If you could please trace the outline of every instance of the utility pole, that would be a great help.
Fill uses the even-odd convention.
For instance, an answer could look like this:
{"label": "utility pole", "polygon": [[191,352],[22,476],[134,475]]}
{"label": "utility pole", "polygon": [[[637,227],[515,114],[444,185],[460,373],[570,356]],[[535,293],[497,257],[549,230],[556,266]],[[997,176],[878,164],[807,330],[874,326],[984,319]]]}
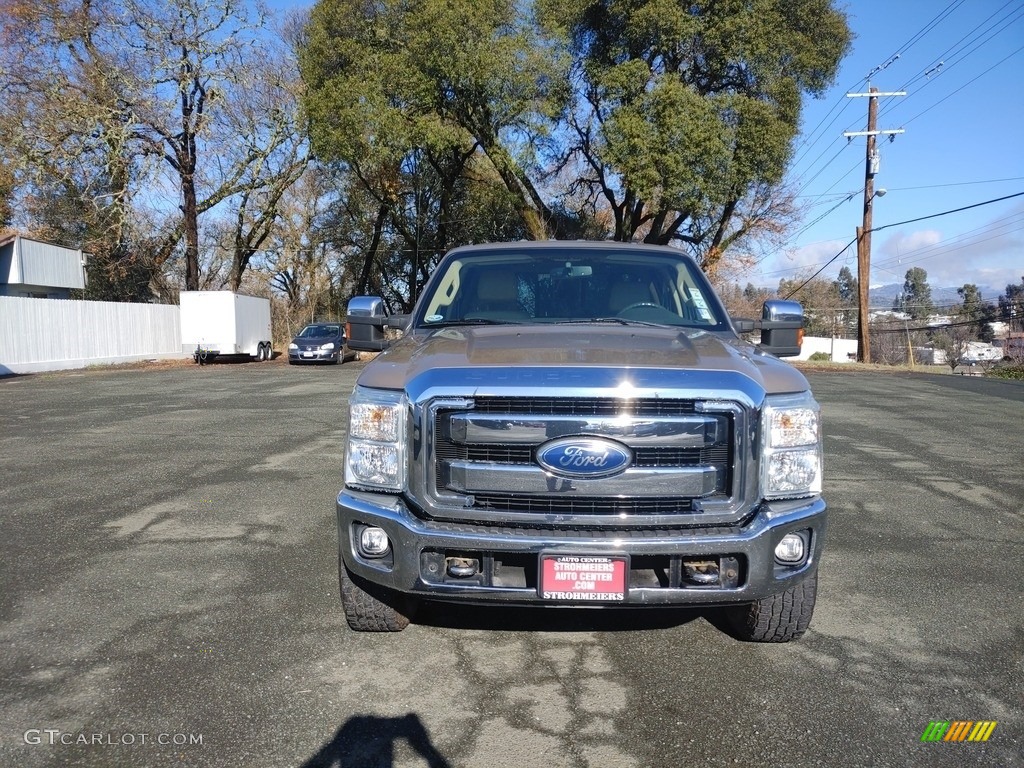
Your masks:
{"label": "utility pole", "polygon": [[[870,363],[869,314],[870,267],[872,220],[872,201],[875,196],[874,187],[874,177],[879,168],[879,156],[876,146],[876,139],[879,134],[889,135],[892,141],[896,134],[903,134],[905,129],[885,130],[877,130],[878,97],[905,96],[906,92],[896,92],[880,93],[876,87],[869,87],[868,93],[848,93],[847,97],[869,97],[867,131],[851,132],[844,132],[844,136],[849,140],[856,136],[866,136],[865,180],[862,225],[856,228],[858,275],[858,347],[857,358],[859,362]],[[880,189],[877,196],[883,195],[885,191]]]}

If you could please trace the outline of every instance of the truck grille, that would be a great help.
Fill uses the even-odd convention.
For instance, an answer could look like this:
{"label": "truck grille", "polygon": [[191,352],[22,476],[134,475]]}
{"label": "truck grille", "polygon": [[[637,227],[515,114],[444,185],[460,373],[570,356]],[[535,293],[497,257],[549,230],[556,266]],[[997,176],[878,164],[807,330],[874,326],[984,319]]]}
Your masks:
{"label": "truck grille", "polygon": [[474,410],[478,412],[517,415],[523,414],[540,416],[549,415],[616,416],[632,415],[643,416],[675,416],[695,413],[695,402],[688,400],[669,400],[657,398],[643,398],[627,401],[615,398],[591,398],[583,399],[482,397],[475,400]]}
{"label": "truck grille", "polygon": [[[513,525],[530,516],[557,516],[558,522],[571,525],[575,516],[614,526],[644,525],[648,516],[677,519],[680,524],[697,524],[705,504],[726,501],[734,494],[735,407],[712,410],[693,400],[659,399],[482,397],[456,404],[437,402],[427,409],[434,460],[429,463],[427,489],[435,508],[450,508],[459,512],[442,516],[447,519],[487,519]],[[551,439],[580,436],[606,438],[628,446],[633,457],[628,470],[605,478],[554,477],[537,463],[537,449]]]}

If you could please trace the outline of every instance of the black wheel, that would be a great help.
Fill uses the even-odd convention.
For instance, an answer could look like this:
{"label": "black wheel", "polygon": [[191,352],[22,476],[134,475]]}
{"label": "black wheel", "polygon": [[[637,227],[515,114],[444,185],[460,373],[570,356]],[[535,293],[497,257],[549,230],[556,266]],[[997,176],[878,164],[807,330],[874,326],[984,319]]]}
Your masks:
{"label": "black wheel", "polygon": [[[339,576],[342,606],[350,628],[357,631],[374,632],[397,632],[406,628],[409,624],[412,612],[409,606],[402,605],[403,611],[396,607],[405,601],[398,595],[385,595],[374,585],[367,584],[349,572],[343,562],[339,562]],[[376,594],[370,594],[372,589]]]}
{"label": "black wheel", "polygon": [[265,348],[262,342],[258,344],[256,357],[255,358],[257,362],[261,362],[265,360]]}
{"label": "black wheel", "polygon": [[265,345],[264,360],[269,361],[273,360],[274,353],[273,352],[272,343],[268,341]]}
{"label": "black wheel", "polygon": [[807,629],[812,617],[816,599],[817,569],[800,584],[784,591],[741,607],[730,609],[734,634],[739,639],[752,642],[766,642],[783,643],[801,637]]}

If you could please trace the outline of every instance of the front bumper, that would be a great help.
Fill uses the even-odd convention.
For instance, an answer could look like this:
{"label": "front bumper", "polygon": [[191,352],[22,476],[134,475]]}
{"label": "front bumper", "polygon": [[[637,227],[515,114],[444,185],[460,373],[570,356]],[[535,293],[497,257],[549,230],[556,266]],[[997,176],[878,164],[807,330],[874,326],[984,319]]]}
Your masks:
{"label": "front bumper", "polygon": [[[541,599],[537,583],[540,553],[599,556],[629,556],[626,600],[615,605],[723,605],[747,602],[776,594],[800,582],[814,571],[822,550],[827,521],[826,504],[821,498],[765,503],[741,525],[659,531],[617,529],[596,531],[538,530],[429,521],[415,516],[400,497],[345,490],[338,495],[339,560],[354,574],[370,582],[403,593],[432,599],[468,602],[551,603]],[[804,561],[793,567],[775,562],[774,549],[785,533],[806,532],[808,553]],[[383,528],[393,545],[384,558],[368,558],[358,551],[358,533],[364,525]],[[694,584],[680,577],[683,562],[710,560],[720,563],[723,578],[719,584]],[[470,578],[451,578],[444,567],[449,558],[475,559],[480,565],[479,572]]]}
{"label": "front bumper", "polygon": [[317,362],[334,361],[338,360],[339,354],[339,350],[324,351],[320,350],[307,351],[303,350],[292,350],[290,349],[288,353],[289,357],[289,362]]}

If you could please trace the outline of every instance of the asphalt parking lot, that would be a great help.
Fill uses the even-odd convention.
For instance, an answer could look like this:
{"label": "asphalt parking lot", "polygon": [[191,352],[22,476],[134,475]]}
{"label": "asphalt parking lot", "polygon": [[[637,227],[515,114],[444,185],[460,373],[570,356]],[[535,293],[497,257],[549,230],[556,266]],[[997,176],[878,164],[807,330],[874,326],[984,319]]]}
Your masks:
{"label": "asphalt parking lot", "polygon": [[[815,618],[805,638],[784,646],[742,644],[716,628],[714,612],[429,609],[401,635],[350,633],[338,604],[333,500],[340,486],[346,399],[361,365],[297,368],[275,363],[87,371],[0,379],[0,765],[9,766],[610,766],[1020,766],[1024,737],[1024,384],[969,376],[809,373],[826,421],[826,495],[833,513]],[[987,743],[922,743],[922,732],[934,720],[997,721]]]}

